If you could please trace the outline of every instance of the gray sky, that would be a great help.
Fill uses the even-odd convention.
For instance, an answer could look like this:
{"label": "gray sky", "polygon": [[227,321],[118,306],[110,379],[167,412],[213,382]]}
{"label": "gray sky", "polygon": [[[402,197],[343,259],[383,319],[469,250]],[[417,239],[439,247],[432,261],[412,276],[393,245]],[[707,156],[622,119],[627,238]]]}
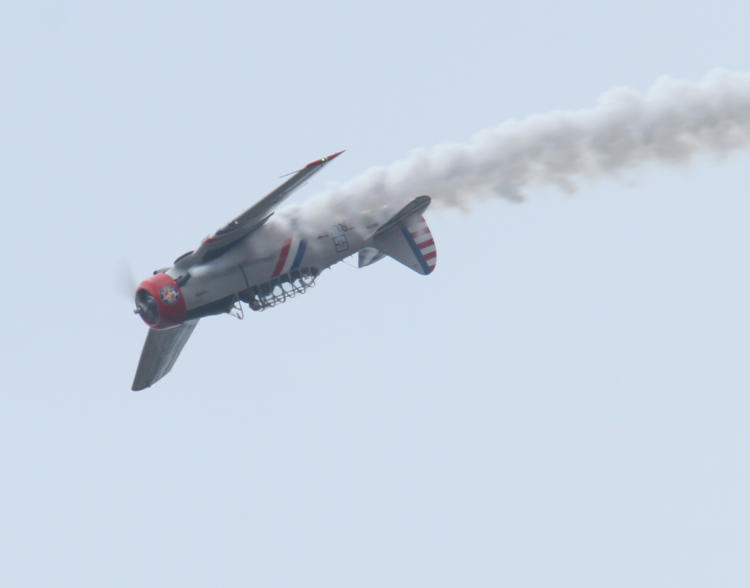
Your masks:
{"label": "gray sky", "polygon": [[531,114],[592,107],[601,93],[621,84],[643,92],[661,74],[697,81],[716,66],[748,72],[746,2],[636,2],[626,4],[525,2],[522,6],[469,2],[292,3],[284,4],[131,2],[15,3],[0,6],[0,187],[4,282],[1,296],[3,389],[0,416],[0,584],[11,586],[654,586],[746,586],[750,575],[750,441],[747,361],[750,287],[746,267],[750,152],[719,160],[702,156],[686,169],[648,165],[617,180],[599,179],[569,196],[555,189],[533,190],[522,205],[492,200],[467,210],[426,214],[438,247],[438,270],[426,279],[388,260],[361,271],[342,264],[322,275],[316,289],[270,312],[202,320],[172,373],[145,393],[128,391],[146,330],[114,285],[117,263],[126,259],[142,278],[196,244],[278,183],[278,176],[328,152],[349,150],[294,197],[295,203],[366,170],[444,141],[466,142],[476,131]]}

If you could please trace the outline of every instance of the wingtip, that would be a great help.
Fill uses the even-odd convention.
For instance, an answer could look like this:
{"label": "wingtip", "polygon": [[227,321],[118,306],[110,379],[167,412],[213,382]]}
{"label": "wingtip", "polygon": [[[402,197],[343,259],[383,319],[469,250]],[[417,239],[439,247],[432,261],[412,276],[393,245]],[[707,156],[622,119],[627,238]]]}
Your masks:
{"label": "wingtip", "polygon": [[321,158],[310,163],[304,167],[310,167],[324,164],[334,159],[346,151],[343,150]]}

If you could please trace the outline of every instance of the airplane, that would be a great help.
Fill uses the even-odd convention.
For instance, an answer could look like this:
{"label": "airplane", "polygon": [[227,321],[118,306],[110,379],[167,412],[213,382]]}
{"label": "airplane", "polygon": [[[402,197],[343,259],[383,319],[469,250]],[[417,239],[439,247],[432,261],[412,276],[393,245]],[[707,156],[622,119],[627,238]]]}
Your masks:
{"label": "airplane", "polygon": [[344,151],[311,162],[294,173],[283,183],[211,236],[205,238],[197,248],[178,257],[170,267],[157,270],[138,285],[135,295],[136,312],[149,327],[132,386],[135,391],[150,387],[170,371],[200,319],[207,316],[227,313],[240,318],[244,317],[243,302],[255,311],[262,311],[284,302],[312,287],[322,271],[357,252],[359,268],[366,267],[387,256],[396,260],[422,275],[428,275],[435,269],[437,256],[434,240],[422,214],[432,201],[426,194],[415,198],[394,213],[386,207],[349,213],[347,218],[336,216],[325,220],[325,227],[305,220],[304,207],[297,211],[276,214],[276,209],[293,191]]}

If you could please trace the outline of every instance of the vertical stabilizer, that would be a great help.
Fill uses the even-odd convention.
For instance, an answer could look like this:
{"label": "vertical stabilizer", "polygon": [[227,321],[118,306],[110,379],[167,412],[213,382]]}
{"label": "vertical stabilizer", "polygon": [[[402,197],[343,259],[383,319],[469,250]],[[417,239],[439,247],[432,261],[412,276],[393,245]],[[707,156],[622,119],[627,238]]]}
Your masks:
{"label": "vertical stabilizer", "polygon": [[360,255],[360,266],[369,265],[385,254],[420,274],[428,276],[435,268],[437,255],[434,240],[422,213],[430,203],[430,198],[426,196],[420,196],[408,204],[392,218],[378,229],[373,236],[371,249],[375,249],[381,256],[375,255],[370,251]]}

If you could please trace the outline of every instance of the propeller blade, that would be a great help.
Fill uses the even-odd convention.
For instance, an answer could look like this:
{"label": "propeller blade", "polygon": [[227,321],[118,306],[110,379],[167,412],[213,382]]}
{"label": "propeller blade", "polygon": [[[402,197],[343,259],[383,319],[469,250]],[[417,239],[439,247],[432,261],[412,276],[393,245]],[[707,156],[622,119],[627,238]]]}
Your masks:
{"label": "propeller blade", "polygon": [[131,300],[133,299],[137,288],[137,281],[131,267],[125,260],[120,260],[116,269],[116,276],[115,285],[117,290],[124,296]]}

